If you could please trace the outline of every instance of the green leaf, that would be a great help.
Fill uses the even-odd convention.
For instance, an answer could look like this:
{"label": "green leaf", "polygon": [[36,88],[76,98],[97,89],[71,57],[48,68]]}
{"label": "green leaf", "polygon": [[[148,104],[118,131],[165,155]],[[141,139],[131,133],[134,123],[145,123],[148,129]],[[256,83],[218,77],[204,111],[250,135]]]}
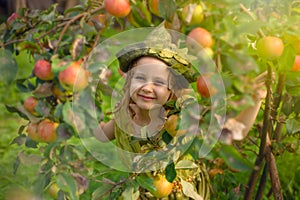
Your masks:
{"label": "green leaf", "polygon": [[26,115],[18,109],[16,107],[12,106],[6,104],[5,106],[7,110],[8,111],[12,113],[17,113],[20,117],[24,119],[28,120],[30,119],[26,116],[28,115]]}
{"label": "green leaf", "polygon": [[41,13],[40,19],[43,21],[48,23],[50,24],[54,23],[52,22],[55,21],[55,15],[57,4],[53,4],[51,7],[51,9],[45,10],[45,11]]}
{"label": "green leaf", "polygon": [[294,96],[299,96],[300,94],[300,72],[288,72],[286,75],[286,79],[285,83],[286,89],[288,93]]}
{"label": "green leaf", "polygon": [[195,163],[189,160],[181,160],[177,163],[176,164],[175,168],[178,169],[187,169],[198,168],[198,165]]}
{"label": "green leaf", "polygon": [[126,187],[122,194],[123,200],[136,200],[138,199],[140,194],[139,191],[134,192],[134,188],[130,185],[127,187]]}
{"label": "green leaf", "polygon": [[82,110],[78,109],[78,107],[72,107],[71,103],[70,102],[66,102],[63,107],[62,112],[63,116],[63,120],[70,126],[74,128],[74,131],[78,132],[83,131],[88,131],[86,130],[85,129],[85,124],[84,120],[85,118],[84,114]]}
{"label": "green leaf", "polygon": [[20,165],[20,161],[19,157],[17,157],[13,165],[13,174],[15,175],[16,174],[18,169]]}
{"label": "green leaf", "polygon": [[162,1],[159,1],[159,6],[158,4],[159,12],[163,18],[169,20],[170,22],[172,17],[176,11],[176,5],[175,1],[171,0],[166,0]]}
{"label": "green leaf", "polygon": [[236,51],[228,51],[228,54],[230,55],[224,55],[224,65],[229,68],[229,71],[233,73],[235,75],[245,74],[253,70],[257,70],[258,68],[257,64],[253,58],[247,55],[245,55],[245,53],[246,52],[234,50]]}
{"label": "green leaf", "polygon": [[300,122],[295,119],[289,118],[291,119],[287,119],[286,121],[286,125],[287,133],[289,134],[293,134],[299,132],[300,132]]}
{"label": "green leaf", "polygon": [[44,189],[45,185],[46,187],[47,178],[45,174],[39,174],[39,176],[37,176],[37,178],[33,184],[33,190],[34,194],[39,195],[41,195],[43,193]]}
{"label": "green leaf", "polygon": [[151,15],[147,8],[144,4],[143,2],[137,2],[136,5],[132,5],[131,11],[132,17],[132,23],[138,27],[146,27],[151,25]]}
{"label": "green leaf", "polygon": [[164,129],[164,132],[162,134],[162,138],[165,143],[168,144],[172,141],[173,137],[166,131]]}
{"label": "green leaf", "polygon": [[35,42],[32,42],[27,40],[23,42],[18,45],[19,52],[20,51],[24,50],[27,51],[34,53],[42,53],[41,47]]}
{"label": "green leaf", "polygon": [[25,139],[25,146],[29,148],[37,148],[37,142],[33,141],[31,138],[27,137]]}
{"label": "green leaf", "polygon": [[0,82],[8,84],[12,82],[15,78],[17,74],[18,68],[18,66],[11,52],[5,49],[1,48],[0,51],[0,72],[1,70],[0,77]]}
{"label": "green leaf", "polygon": [[53,143],[49,143],[46,147],[44,151],[44,157],[49,158],[47,159],[52,160],[55,155],[56,157],[56,150],[59,145],[59,143],[57,142],[51,142]]}
{"label": "green leaf", "polygon": [[64,11],[64,15],[66,15],[73,12],[83,12],[85,9],[86,8],[82,5],[77,5]]}
{"label": "green leaf", "polygon": [[77,194],[76,196],[77,185],[75,180],[70,174],[66,173],[62,173],[57,175],[57,183],[59,187],[61,190],[70,194],[72,200],[74,200],[78,199]]}
{"label": "green leaf", "polygon": [[294,47],[292,45],[288,45],[284,47],[284,49],[283,54],[280,56],[278,66],[279,64],[279,71],[281,72],[285,72],[290,71],[293,66],[296,54]]}
{"label": "green leaf", "polygon": [[182,188],[184,195],[193,198],[191,199],[199,200],[203,200],[203,197],[198,194],[195,187],[194,188],[193,184],[190,183],[182,179],[181,178],[181,182],[180,180],[182,187]]}
{"label": "green leaf", "polygon": [[264,26],[265,25],[262,21],[258,20],[252,20],[248,23],[242,23],[237,27],[236,27],[233,32],[235,35],[233,36],[239,36],[244,33],[249,34],[247,35],[249,38],[250,34],[254,34],[258,32],[260,28]]}
{"label": "green leaf", "polygon": [[29,154],[22,151],[23,152],[19,152],[18,156],[20,161],[22,165],[29,166],[38,164],[42,161],[43,157],[39,155],[34,154],[30,154],[29,152]]}
{"label": "green leaf", "polygon": [[14,138],[12,142],[10,143],[12,144],[16,144],[20,146],[24,144],[26,140],[26,136],[23,134],[21,135],[20,135]]}
{"label": "green leaf", "polygon": [[252,164],[247,160],[240,155],[240,154],[233,146],[229,145],[223,145],[221,148],[219,153],[220,155],[224,160],[228,166],[236,170],[243,171],[251,170],[252,168]]}
{"label": "green leaf", "polygon": [[34,90],[35,90],[35,86],[27,79],[19,79],[16,81],[16,85],[18,89],[22,92],[30,92]]}
{"label": "green leaf", "polygon": [[92,196],[92,198],[90,199],[94,200],[103,199],[107,199],[104,197],[106,197],[110,194],[109,191],[113,186],[108,184],[103,184],[105,185],[101,185],[100,187],[93,191]]}
{"label": "green leaf", "polygon": [[60,141],[63,141],[69,139],[73,134],[73,133],[69,125],[65,123],[60,123],[58,127],[57,128],[57,135]]}
{"label": "green leaf", "polygon": [[18,133],[18,135],[21,135],[22,134],[24,130],[27,126],[23,125],[22,124],[19,128]]}
{"label": "green leaf", "polygon": [[156,190],[155,185],[154,187],[153,179],[145,174],[140,174],[140,175],[136,177],[136,180],[139,185],[143,188],[144,188],[149,191],[151,192],[155,192]]}
{"label": "green leaf", "polygon": [[176,177],[177,174],[175,168],[174,162],[173,162],[167,166],[166,169],[166,178],[169,182],[173,182],[173,181]]}
{"label": "green leaf", "polygon": [[286,88],[288,93],[293,96],[299,96],[300,94],[300,86],[287,86]]}

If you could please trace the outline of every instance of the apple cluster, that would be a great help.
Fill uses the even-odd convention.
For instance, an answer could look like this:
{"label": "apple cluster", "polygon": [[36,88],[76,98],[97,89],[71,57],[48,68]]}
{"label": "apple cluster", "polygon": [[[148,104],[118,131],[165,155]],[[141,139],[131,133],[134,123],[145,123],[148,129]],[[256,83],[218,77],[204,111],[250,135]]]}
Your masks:
{"label": "apple cluster", "polygon": [[53,120],[48,116],[43,113],[39,113],[39,104],[43,104],[45,98],[50,96],[53,99],[55,99],[55,105],[63,103],[66,101],[70,100],[70,95],[77,93],[85,89],[88,85],[88,79],[90,75],[89,71],[85,69],[81,66],[82,61],[72,61],[68,63],[64,62],[59,63],[58,66],[62,69],[57,70],[53,70],[52,63],[44,59],[36,60],[35,66],[34,64],[33,74],[39,87],[41,85],[50,85],[50,89],[45,91],[51,93],[44,96],[47,96],[45,97],[36,96],[32,95],[27,97],[24,101],[23,105],[28,114],[32,116],[30,119],[35,119],[30,121],[27,128],[28,136],[31,139],[36,142],[51,142],[56,141],[57,137],[57,127],[59,126],[59,122]]}
{"label": "apple cluster", "polygon": [[[203,56],[208,57],[206,58],[212,59],[214,54],[213,49],[214,42],[213,37],[210,31],[203,27],[201,27],[201,24],[205,18],[204,12],[202,6],[199,4],[187,4],[182,10],[182,19],[185,24],[194,27],[188,32],[186,44],[189,49],[194,55]],[[197,90],[202,98],[209,98],[217,93],[217,89],[212,86],[210,78],[212,74],[206,73],[201,75],[197,78],[196,85]]]}

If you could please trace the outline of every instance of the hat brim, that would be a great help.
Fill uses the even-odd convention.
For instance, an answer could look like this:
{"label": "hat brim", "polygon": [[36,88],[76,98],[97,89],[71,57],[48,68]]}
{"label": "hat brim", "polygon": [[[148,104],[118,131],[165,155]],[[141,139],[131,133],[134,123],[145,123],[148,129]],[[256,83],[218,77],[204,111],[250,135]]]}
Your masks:
{"label": "hat brim", "polygon": [[119,51],[116,56],[117,56],[119,62],[119,66],[122,71],[126,73],[130,70],[131,65],[133,61],[141,57],[145,56],[149,56],[154,57],[161,60],[174,69],[180,74],[184,76],[189,82],[193,82],[196,81],[198,74],[192,68],[192,66],[190,62],[184,58],[178,55],[177,52],[168,50],[169,49],[164,49],[149,47],[146,43],[142,42],[138,43],[137,43],[129,45]]}

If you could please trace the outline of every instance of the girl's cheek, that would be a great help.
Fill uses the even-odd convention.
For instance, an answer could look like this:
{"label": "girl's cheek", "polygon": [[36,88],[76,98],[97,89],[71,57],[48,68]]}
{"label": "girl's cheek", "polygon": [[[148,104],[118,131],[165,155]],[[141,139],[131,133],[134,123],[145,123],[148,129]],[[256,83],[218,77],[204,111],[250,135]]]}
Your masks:
{"label": "girl's cheek", "polygon": [[142,87],[143,84],[139,83],[133,81],[131,84],[130,89],[130,93],[131,95],[137,90],[141,87]]}
{"label": "girl's cheek", "polygon": [[167,100],[171,93],[171,91],[169,89],[165,88],[159,88],[157,91],[157,95],[158,93],[161,97],[163,99]]}

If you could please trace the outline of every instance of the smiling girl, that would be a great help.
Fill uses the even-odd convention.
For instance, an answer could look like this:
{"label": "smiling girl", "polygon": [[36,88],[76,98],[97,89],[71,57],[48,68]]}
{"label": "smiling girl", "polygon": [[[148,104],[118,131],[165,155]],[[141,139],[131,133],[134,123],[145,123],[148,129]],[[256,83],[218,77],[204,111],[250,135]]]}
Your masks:
{"label": "smiling girl", "polygon": [[[204,163],[187,154],[178,155],[178,151],[184,151],[180,146],[192,142],[193,138],[199,133],[199,119],[193,115],[193,111],[199,115],[201,106],[197,104],[196,99],[192,94],[192,89],[190,83],[195,82],[199,74],[194,70],[188,57],[179,52],[183,52],[178,49],[174,48],[174,44],[162,48],[149,47],[147,43],[144,42],[136,44],[130,45],[121,50],[117,55],[121,70],[127,75],[123,89],[123,96],[119,103],[116,105],[113,119],[106,123],[102,122],[100,127],[94,133],[95,137],[102,142],[107,142],[115,139],[117,147],[120,149],[120,158],[124,164],[135,173],[139,174],[150,171],[151,177],[158,173],[165,177],[166,167],[171,163],[164,160],[170,161],[176,171],[176,177],[173,177],[173,189],[171,193],[166,194],[166,197],[181,195],[186,198],[199,199],[209,199],[211,191],[208,175]],[[255,97],[254,105],[248,108],[236,117],[228,121],[231,123],[239,124],[240,130],[243,134],[247,133],[253,124],[260,107],[262,98],[266,95],[263,91],[259,97]],[[191,104],[191,110],[187,111],[185,116],[191,120],[180,135],[171,134],[170,127],[179,132],[179,115],[183,110],[187,110]],[[150,199],[155,198],[155,194],[149,196],[149,191],[143,188],[139,190],[141,199]],[[259,79],[263,84],[265,75],[261,75]],[[224,127],[230,132],[231,126],[225,125]],[[176,120],[170,122],[171,118]]]}

